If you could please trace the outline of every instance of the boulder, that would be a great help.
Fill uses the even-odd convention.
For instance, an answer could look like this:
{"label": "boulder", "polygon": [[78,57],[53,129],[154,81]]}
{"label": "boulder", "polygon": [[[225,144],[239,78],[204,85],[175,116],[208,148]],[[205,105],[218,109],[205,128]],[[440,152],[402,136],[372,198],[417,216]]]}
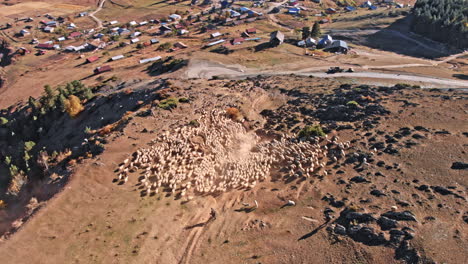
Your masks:
{"label": "boulder", "polygon": [[397,227],[398,223],[397,221],[384,216],[381,216],[378,220],[377,222],[383,231],[384,230],[389,230]]}
{"label": "boulder", "polygon": [[409,211],[397,212],[391,211],[389,211],[381,215],[394,220],[401,221],[417,221],[414,215]]}

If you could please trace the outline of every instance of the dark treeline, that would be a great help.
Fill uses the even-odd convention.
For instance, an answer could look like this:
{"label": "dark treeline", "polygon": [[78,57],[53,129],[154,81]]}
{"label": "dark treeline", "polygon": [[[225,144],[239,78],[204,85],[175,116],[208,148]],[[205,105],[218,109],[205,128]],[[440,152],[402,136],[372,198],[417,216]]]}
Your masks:
{"label": "dark treeline", "polygon": [[440,42],[446,43],[459,48],[468,48],[468,0],[418,0],[414,6],[413,13],[415,17],[413,22],[412,29],[415,32]]}

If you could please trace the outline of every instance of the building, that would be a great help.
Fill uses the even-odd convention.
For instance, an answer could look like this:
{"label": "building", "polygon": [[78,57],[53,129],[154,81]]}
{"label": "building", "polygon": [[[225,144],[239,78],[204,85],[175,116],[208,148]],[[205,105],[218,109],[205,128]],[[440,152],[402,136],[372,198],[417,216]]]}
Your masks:
{"label": "building", "polygon": [[124,58],[124,55],[116,55],[118,56],[111,57],[110,61],[111,60],[112,61],[116,61]]}
{"label": "building", "polygon": [[169,17],[171,20],[176,21],[181,19],[181,16],[177,14],[171,14]]}
{"label": "building", "polygon": [[107,65],[106,65],[99,67],[95,68],[94,72],[95,74],[99,74],[105,72],[112,71],[112,70],[111,66]]}
{"label": "building", "polygon": [[152,45],[155,44],[159,43],[159,40],[158,39],[154,39],[154,38],[150,40],[150,42]]}
{"label": "building", "polygon": [[54,31],[54,27],[47,26],[42,30],[45,32],[49,33],[53,33]]}
{"label": "building", "polygon": [[181,42],[178,42],[174,44],[174,47],[179,48],[183,49],[181,48],[187,48],[188,46]]}
{"label": "building", "polygon": [[19,33],[20,35],[24,37],[25,36],[31,35],[30,34],[30,32],[28,30],[24,29],[22,29]]}
{"label": "building", "polygon": [[283,43],[284,41],[284,34],[279,31],[275,31],[270,34],[270,44],[273,46],[277,46]]}
{"label": "building", "polygon": [[248,30],[247,28],[245,32],[250,35],[251,34],[256,34],[257,32],[256,33],[256,28],[249,28]]}
{"label": "building", "polygon": [[295,7],[291,8],[288,9],[288,14],[295,15],[299,14],[300,13],[300,9]]}
{"label": "building", "polygon": [[314,39],[310,37],[307,38],[307,39],[299,41],[297,45],[301,47],[306,47],[311,48],[316,46],[317,45],[317,41]]}
{"label": "building", "polygon": [[114,20],[115,21],[110,21],[109,23],[110,25],[114,25],[118,24],[118,21]]}
{"label": "building", "polygon": [[50,43],[42,43],[37,45],[36,44],[36,48],[41,49],[47,49],[51,50],[54,49],[54,45]]}
{"label": "building", "polygon": [[220,44],[226,41],[223,39],[222,39],[206,44],[205,47],[209,47]]}
{"label": "building", "polygon": [[333,41],[332,37],[329,35],[325,35],[317,44],[318,47],[320,48],[330,45]]}
{"label": "building", "polygon": [[135,21],[131,21],[127,24],[130,26],[135,26],[139,24]]}
{"label": "building", "polygon": [[131,39],[131,43],[134,44],[140,41],[139,38],[133,38],[135,39]]}
{"label": "building", "polygon": [[69,38],[72,39],[73,38],[77,38],[81,36],[83,34],[79,32],[73,32],[69,34]]}
{"label": "building", "polygon": [[139,63],[142,64],[155,61],[161,60],[161,58],[162,57],[158,56],[156,57],[145,59],[140,60]]}
{"label": "building", "polygon": [[348,50],[349,50],[348,46],[346,42],[341,40],[336,40],[324,48],[324,51],[329,52],[336,53],[340,53],[347,54]]}
{"label": "building", "polygon": [[231,41],[232,45],[239,45],[243,43],[244,42],[244,38],[235,38]]}
{"label": "building", "polygon": [[95,55],[96,56],[92,56],[86,59],[86,63],[91,63],[96,61],[100,58],[99,57]]}
{"label": "building", "polygon": [[210,34],[211,38],[216,38],[221,36],[223,35],[219,32],[214,32],[216,33],[212,33],[211,36]]}
{"label": "building", "polygon": [[325,12],[328,14],[335,14],[337,12],[336,9],[332,8],[327,8]]}

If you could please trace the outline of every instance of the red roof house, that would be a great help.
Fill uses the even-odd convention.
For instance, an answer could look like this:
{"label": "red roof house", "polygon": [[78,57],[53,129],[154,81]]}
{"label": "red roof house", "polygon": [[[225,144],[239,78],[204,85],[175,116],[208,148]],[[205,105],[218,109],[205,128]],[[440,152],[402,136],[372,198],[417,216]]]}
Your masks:
{"label": "red roof house", "polygon": [[105,66],[97,67],[94,71],[94,73],[97,74],[104,73],[102,72],[112,71],[112,70],[111,66],[107,65],[103,65]]}
{"label": "red roof house", "polygon": [[69,34],[69,38],[76,38],[81,36],[83,34],[79,32],[73,32]]}
{"label": "red roof house", "polygon": [[250,29],[246,29],[246,33],[251,34],[256,34],[256,28],[248,28]]}
{"label": "red roof house", "polygon": [[87,64],[88,63],[91,63],[98,60],[100,58],[97,56],[92,56],[86,59]]}

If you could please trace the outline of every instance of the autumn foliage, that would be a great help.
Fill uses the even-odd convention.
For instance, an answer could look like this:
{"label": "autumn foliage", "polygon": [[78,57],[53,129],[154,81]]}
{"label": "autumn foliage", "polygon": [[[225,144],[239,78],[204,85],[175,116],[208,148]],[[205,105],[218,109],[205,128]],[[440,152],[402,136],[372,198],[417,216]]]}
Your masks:
{"label": "autumn foliage", "polygon": [[230,118],[235,121],[240,121],[242,119],[242,115],[238,109],[234,107],[231,107],[226,109],[226,115]]}
{"label": "autumn foliage", "polygon": [[68,114],[73,118],[77,116],[78,114],[84,110],[84,106],[81,103],[80,99],[77,97],[73,95],[70,95],[68,99],[65,102],[65,109]]}

